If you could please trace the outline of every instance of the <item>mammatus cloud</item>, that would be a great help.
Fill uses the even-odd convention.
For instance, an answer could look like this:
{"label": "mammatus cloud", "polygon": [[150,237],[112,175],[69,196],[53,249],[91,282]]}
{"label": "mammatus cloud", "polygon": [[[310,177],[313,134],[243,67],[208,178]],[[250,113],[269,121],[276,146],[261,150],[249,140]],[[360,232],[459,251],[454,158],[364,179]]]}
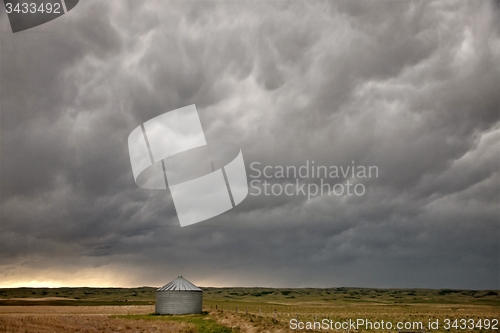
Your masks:
{"label": "mammatus cloud", "polygon": [[[12,35],[4,10],[0,11],[1,184],[0,274],[3,285],[32,281],[83,286],[82,275],[89,285],[159,285],[180,274],[201,285],[325,286],[499,288],[499,177],[500,41],[499,9],[495,2],[421,2],[283,1],[271,3],[219,2],[110,2],[86,1],[55,21]],[[366,195],[355,197],[251,196],[228,213],[188,228],[180,228],[170,192],[142,190],[135,185],[128,158],[127,137],[136,126],[165,112],[196,103],[207,141],[229,141],[240,145],[250,177],[249,164],[301,166],[308,160],[320,165],[377,165],[380,177],[366,180]]]}

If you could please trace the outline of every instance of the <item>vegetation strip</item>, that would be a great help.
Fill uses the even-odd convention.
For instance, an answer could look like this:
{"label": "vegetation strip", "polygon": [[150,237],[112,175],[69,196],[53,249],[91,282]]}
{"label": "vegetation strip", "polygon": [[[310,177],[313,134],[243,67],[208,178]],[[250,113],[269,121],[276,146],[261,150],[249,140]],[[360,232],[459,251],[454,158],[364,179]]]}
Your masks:
{"label": "vegetation strip", "polygon": [[154,314],[144,315],[126,315],[110,316],[113,318],[117,318],[137,320],[156,320],[167,321],[182,322],[186,323],[191,324],[195,327],[197,333],[230,333],[234,331],[230,328],[219,324],[216,321],[209,317],[207,313],[191,315],[158,315]]}

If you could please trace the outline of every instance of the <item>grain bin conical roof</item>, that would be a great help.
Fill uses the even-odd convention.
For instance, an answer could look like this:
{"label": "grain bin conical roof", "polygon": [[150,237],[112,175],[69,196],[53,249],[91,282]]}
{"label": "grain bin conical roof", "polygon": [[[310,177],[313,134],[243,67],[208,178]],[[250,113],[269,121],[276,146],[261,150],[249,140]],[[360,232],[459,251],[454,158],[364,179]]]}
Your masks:
{"label": "grain bin conical roof", "polygon": [[181,276],[179,276],[179,277],[172,281],[162,287],[158,288],[157,291],[198,291],[202,292],[202,289],[199,288]]}

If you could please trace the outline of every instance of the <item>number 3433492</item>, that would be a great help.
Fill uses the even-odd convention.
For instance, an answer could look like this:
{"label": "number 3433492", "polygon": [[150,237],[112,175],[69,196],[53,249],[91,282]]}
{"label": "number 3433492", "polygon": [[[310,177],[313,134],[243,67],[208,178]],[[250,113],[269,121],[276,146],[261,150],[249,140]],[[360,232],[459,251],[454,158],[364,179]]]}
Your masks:
{"label": "number 3433492", "polygon": [[20,3],[14,4],[7,2],[5,4],[7,14],[14,13],[33,14],[37,13],[38,14],[44,13],[51,14],[61,14],[62,12],[61,3],[43,3],[39,4],[35,3]]}

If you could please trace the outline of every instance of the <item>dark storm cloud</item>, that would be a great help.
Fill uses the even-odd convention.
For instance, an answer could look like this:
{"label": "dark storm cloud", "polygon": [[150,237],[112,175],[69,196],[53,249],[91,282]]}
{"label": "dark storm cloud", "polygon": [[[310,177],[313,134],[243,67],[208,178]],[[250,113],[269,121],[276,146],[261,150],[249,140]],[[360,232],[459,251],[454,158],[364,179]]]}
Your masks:
{"label": "dark storm cloud", "polygon": [[[199,2],[107,2],[85,1],[57,20],[14,35],[5,24],[5,12],[0,13],[1,121],[1,207],[0,260],[3,284],[36,280],[70,284],[157,285],[181,273],[197,283],[219,285],[441,287],[468,288],[498,288],[499,154],[500,65],[499,12],[492,2],[363,2],[359,1]],[[250,196],[230,213],[181,229],[169,191],[142,190],[134,184],[127,149],[127,135],[138,125],[162,113],[196,103],[208,141],[230,141],[241,145],[249,176],[253,174],[249,164],[299,166],[313,160],[319,165],[373,165],[379,168],[379,177],[365,180],[366,195],[359,197]],[[290,180],[273,179],[274,184]]]}

